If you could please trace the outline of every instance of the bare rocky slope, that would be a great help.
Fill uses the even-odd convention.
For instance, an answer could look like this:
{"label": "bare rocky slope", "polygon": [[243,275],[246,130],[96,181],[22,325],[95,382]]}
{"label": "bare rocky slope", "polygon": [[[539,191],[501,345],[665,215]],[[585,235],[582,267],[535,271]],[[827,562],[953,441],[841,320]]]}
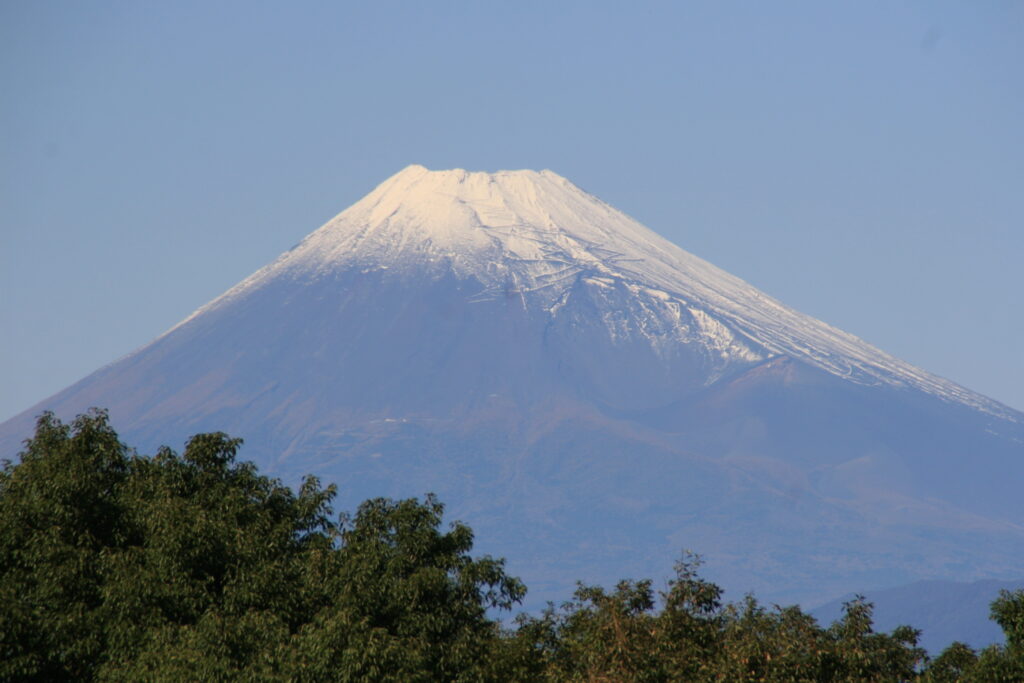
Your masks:
{"label": "bare rocky slope", "polygon": [[292,249],[146,346],[0,425],[0,457],[13,457],[42,409],[68,419],[90,406],[106,406],[125,440],[146,452],[163,443],[178,447],[197,431],[222,430],[247,439],[242,456],[293,485],[306,472],[340,484],[342,507],[375,495],[406,496],[434,492],[478,532],[479,550],[502,555],[531,588],[531,604],[568,597],[574,581],[666,576],[682,547],[705,555],[708,576],[738,593],[749,589],[769,600],[815,604],[842,594],[928,579],[963,580],[1014,578],[1024,564],[1024,415],[882,352],[857,338],[795,311],[674,245],[552,172],[433,172],[413,165],[385,182]]}

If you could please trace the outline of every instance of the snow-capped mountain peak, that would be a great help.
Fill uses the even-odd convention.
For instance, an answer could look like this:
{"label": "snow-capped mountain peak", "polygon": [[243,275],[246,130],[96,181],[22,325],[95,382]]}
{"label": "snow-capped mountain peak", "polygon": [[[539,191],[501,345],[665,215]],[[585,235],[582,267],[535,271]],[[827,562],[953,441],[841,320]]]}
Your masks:
{"label": "snow-capped mountain peak", "polygon": [[[434,171],[412,164],[379,185],[370,193],[311,234],[296,247],[196,313],[218,307],[278,277],[315,280],[346,269],[444,274],[479,283],[470,300],[480,302],[514,295],[526,309],[556,318],[582,289],[603,303],[609,334],[619,342],[624,335],[642,336],[657,352],[676,342],[701,345],[710,359],[708,382],[737,369],[778,356],[789,356],[857,383],[911,386],[950,401],[964,403],[1001,417],[1014,416],[1000,404],[886,354],[856,337],[789,308],[740,279],[687,252],[552,171],[469,172],[461,169]],[[634,319],[627,329],[616,323],[615,308],[631,307]]]}

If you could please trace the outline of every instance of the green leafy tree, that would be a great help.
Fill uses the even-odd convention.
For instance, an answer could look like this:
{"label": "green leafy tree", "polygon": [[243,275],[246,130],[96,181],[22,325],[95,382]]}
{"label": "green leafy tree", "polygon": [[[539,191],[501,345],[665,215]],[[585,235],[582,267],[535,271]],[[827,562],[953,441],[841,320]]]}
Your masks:
{"label": "green leafy tree", "polygon": [[581,681],[653,681],[662,680],[655,642],[656,632],[652,611],[654,602],[650,581],[621,581],[611,593],[598,586],[579,585],[572,600],[563,605],[560,614],[550,608],[538,623],[521,626],[525,633],[542,634],[548,668],[548,680]]}
{"label": "green leafy tree", "polygon": [[661,596],[664,606],[658,618],[659,645],[671,680],[696,680],[710,676],[710,668],[720,653],[723,644],[722,631],[725,625],[722,609],[722,588],[700,577],[698,571],[702,561],[700,557],[685,550],[682,557],[675,565],[675,576],[669,581],[668,588]]}
{"label": "green leafy tree", "polygon": [[676,566],[676,575],[661,595],[659,611],[649,581],[623,581],[611,593],[599,587],[579,586],[574,599],[556,610],[552,605],[538,618],[521,617],[518,630],[511,638],[518,666],[508,680],[535,681],[779,681],[912,681],[925,653],[916,647],[917,632],[904,626],[886,634],[872,631],[871,605],[859,599],[846,604],[844,617],[828,628],[821,628],[813,617],[794,607],[765,609],[751,595],[739,603],[722,604],[722,588],[698,576],[699,558],[688,555]]}
{"label": "green leafy tree", "polygon": [[810,681],[827,680],[833,659],[830,638],[811,616],[794,607],[766,609],[751,596],[747,596],[741,604],[729,604],[724,611],[720,651],[716,660],[707,665],[711,679],[729,681]]}
{"label": "green leafy tree", "polygon": [[829,680],[842,681],[897,681],[910,680],[916,676],[918,665],[924,661],[925,652],[916,645],[921,632],[908,626],[899,626],[890,634],[873,632],[873,605],[859,596],[844,604],[844,615],[827,630],[833,644],[832,670],[828,672]]}
{"label": "green leafy tree", "polygon": [[241,441],[219,433],[193,436],[181,457],[164,448],[153,458],[134,457],[118,496],[131,535],[122,546],[109,549],[103,565],[110,635],[102,677],[126,680],[233,677],[258,670],[267,678],[280,666],[275,651],[329,599],[310,579],[310,565],[333,548],[334,525],[328,520],[333,487],[321,490],[316,479],[306,479],[297,496],[275,480],[260,476],[251,464],[234,462]]}
{"label": "green leafy tree", "polygon": [[79,417],[71,428],[45,414],[39,421],[35,438],[28,442],[17,467],[5,461],[0,477],[0,677],[10,680],[80,680],[90,678],[105,654],[107,614],[103,593],[104,577],[100,559],[106,549],[123,544],[130,534],[116,493],[128,475],[128,454],[101,412]]}
{"label": "green leafy tree", "polygon": [[975,664],[966,670],[965,681],[986,681],[1011,682],[1024,681],[1024,590],[1010,591],[1002,590],[999,595],[991,604],[990,618],[998,623],[1002,629],[1006,640],[1005,646],[993,645],[982,650]]}
{"label": "green leafy tree", "polygon": [[307,478],[297,494],[234,458],[241,442],[220,433],[193,436],[181,456],[164,447],[153,458],[136,455],[120,442],[103,412],[94,410],[67,427],[48,414],[42,416],[17,465],[6,462],[0,474],[0,680],[290,680],[483,680],[500,678],[490,655],[499,634],[498,625],[487,617],[487,608],[508,609],[526,590],[518,580],[505,576],[501,560],[470,558],[473,535],[463,524],[441,531],[442,506],[435,500],[369,501],[351,518],[331,522],[333,487],[321,488],[317,479]]}
{"label": "green leafy tree", "polygon": [[999,595],[991,604],[990,618],[998,623],[1002,629],[1006,640],[1005,645],[992,645],[977,653],[964,643],[954,642],[926,666],[921,676],[921,681],[940,683],[959,681],[985,683],[1014,683],[1024,680],[1024,590],[1010,591],[1002,590]]}
{"label": "green leafy tree", "polygon": [[1024,589],[1013,591],[1001,590],[999,595],[991,605],[991,619],[1000,625],[1005,637],[1007,649],[1024,654]]}
{"label": "green leafy tree", "polygon": [[922,680],[928,683],[954,683],[958,681],[969,680],[968,676],[977,663],[977,653],[969,646],[960,642],[954,642],[941,652],[939,656],[930,662],[921,676]]}
{"label": "green leafy tree", "polygon": [[486,557],[475,561],[468,554],[474,538],[470,528],[457,523],[447,532],[438,531],[444,507],[430,495],[425,502],[373,499],[362,504],[353,518],[343,520],[340,552],[333,556],[322,576],[326,593],[333,596],[333,604],[319,613],[315,621],[298,635],[296,668],[304,676],[339,676],[344,680],[438,681],[443,680],[485,680],[495,675],[490,657],[499,635],[499,625],[487,617],[487,608],[509,610],[526,592],[519,580],[504,575],[503,562]]}
{"label": "green leafy tree", "polygon": [[537,680],[544,679],[552,681],[656,681],[696,680],[706,674],[708,665],[720,645],[720,588],[696,575],[699,558],[687,554],[676,566],[676,576],[660,596],[661,611],[655,609],[658,603],[650,580],[620,581],[612,592],[598,586],[579,585],[573,598],[557,609],[551,604],[539,618],[521,617],[515,639],[520,642],[518,653],[519,672],[527,673],[517,680]]}

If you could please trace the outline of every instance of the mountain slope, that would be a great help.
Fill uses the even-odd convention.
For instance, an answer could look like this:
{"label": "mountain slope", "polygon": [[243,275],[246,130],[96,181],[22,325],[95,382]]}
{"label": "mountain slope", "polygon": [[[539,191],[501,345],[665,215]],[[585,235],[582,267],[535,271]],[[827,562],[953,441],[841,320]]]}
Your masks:
{"label": "mountain slope", "polygon": [[394,176],[276,260],[141,349],[0,426],[0,448],[11,455],[41,409],[69,417],[91,405],[107,406],[128,442],[146,449],[180,443],[193,432],[217,429],[247,438],[244,456],[291,482],[309,471],[341,485],[346,506],[372,495],[406,496],[433,491],[477,531],[486,550],[506,556],[539,597],[563,598],[575,578],[609,581],[628,575],[664,575],[682,546],[707,554],[710,573],[728,586],[779,599],[819,602],[841,593],[932,578],[971,579],[1015,576],[1024,557],[1024,503],[1016,491],[1024,473],[1024,415],[894,358],[863,341],[786,307],[734,277],[689,254],[553,173],[432,171],[414,165]]}

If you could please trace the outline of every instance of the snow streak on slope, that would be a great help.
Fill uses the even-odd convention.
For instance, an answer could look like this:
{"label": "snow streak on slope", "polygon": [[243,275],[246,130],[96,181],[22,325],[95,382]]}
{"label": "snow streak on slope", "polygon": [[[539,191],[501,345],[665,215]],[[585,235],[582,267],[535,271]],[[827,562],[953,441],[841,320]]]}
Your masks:
{"label": "snow streak on slope", "polygon": [[717,374],[785,354],[857,383],[915,387],[948,401],[962,403],[1016,422],[1017,416],[1000,404],[886,354],[854,336],[788,308],[743,281],[690,254],[551,171],[472,173],[460,169],[434,172],[416,164],[401,171],[302,241],[298,246],[183,321],[179,327],[204,311],[213,310],[279,276],[310,282],[342,269],[385,270],[397,276],[425,270],[479,282],[481,288],[471,302],[517,296],[524,308],[555,317],[581,286],[599,294],[603,288],[630,297],[644,315],[635,327],[616,326],[616,307],[623,298],[610,296],[602,316],[613,340],[624,334],[643,334],[655,350],[670,342],[699,343],[719,358]]}

